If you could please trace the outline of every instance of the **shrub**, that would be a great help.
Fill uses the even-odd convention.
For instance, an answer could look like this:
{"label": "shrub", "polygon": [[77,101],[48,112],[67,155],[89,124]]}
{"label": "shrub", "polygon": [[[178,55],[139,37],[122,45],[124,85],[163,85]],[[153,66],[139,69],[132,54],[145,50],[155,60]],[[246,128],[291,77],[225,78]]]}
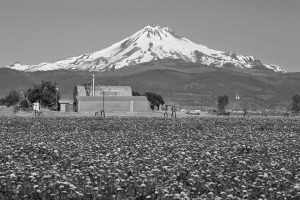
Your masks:
{"label": "shrub", "polygon": [[162,96],[158,94],[149,92],[146,92],[145,95],[150,103],[150,108],[153,110],[155,106],[159,107],[159,106],[164,104],[165,102]]}
{"label": "shrub", "polygon": [[27,100],[26,99],[22,99],[20,102],[20,108],[23,109],[28,109],[29,108],[29,104]]}
{"label": "shrub", "polygon": [[10,91],[8,95],[5,97],[0,99],[0,105],[4,105],[8,107],[15,105],[19,102],[20,95],[14,90],[12,91]]}
{"label": "shrub", "polygon": [[223,95],[225,96],[219,96],[218,99],[218,107],[220,112],[223,113],[225,109],[225,108],[229,103],[229,99],[227,95]]}
{"label": "shrub", "polygon": [[292,98],[292,112],[295,113],[299,113],[300,111],[300,95],[294,95]]}

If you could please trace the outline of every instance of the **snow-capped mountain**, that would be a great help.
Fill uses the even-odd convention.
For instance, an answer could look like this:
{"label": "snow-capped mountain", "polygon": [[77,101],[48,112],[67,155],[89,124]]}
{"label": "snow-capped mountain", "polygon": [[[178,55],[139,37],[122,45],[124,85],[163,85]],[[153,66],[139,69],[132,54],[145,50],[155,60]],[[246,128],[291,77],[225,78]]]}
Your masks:
{"label": "snow-capped mountain", "polygon": [[138,64],[166,58],[171,59],[181,59],[189,62],[198,63],[214,67],[257,68],[255,67],[270,69],[277,72],[285,72],[285,70],[278,66],[274,65],[265,65],[258,59],[252,56],[244,56],[234,53],[214,50],[200,44],[195,43],[186,38],[176,35],[170,28],[153,25],[149,25],[140,30],[129,37],[102,50],[50,63],[43,63],[36,65],[24,65],[17,63],[6,67],[22,71],[44,71],[61,69],[70,70],[104,71],[118,69],[125,66]]}

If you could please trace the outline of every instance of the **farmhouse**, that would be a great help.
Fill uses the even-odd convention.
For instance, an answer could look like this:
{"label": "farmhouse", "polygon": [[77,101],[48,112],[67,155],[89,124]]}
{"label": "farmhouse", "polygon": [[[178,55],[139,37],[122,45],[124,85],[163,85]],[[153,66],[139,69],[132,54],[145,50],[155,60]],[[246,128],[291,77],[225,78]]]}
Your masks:
{"label": "farmhouse", "polygon": [[103,110],[106,112],[142,112],[149,111],[149,102],[145,96],[132,96],[132,90],[130,86],[106,86],[94,85],[94,78],[92,84],[82,85],[76,85],[74,89],[73,95],[74,99],[74,108],[75,112],[98,112]]}

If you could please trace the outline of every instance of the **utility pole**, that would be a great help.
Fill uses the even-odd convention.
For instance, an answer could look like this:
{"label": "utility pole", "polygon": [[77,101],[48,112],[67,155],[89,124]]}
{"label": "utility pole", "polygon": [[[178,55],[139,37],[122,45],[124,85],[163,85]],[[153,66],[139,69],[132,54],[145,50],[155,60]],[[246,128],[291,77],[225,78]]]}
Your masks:
{"label": "utility pole", "polygon": [[175,92],[175,88],[173,86],[173,90],[174,102],[174,112],[175,110],[175,103],[176,99]]}
{"label": "utility pole", "polygon": [[203,108],[202,110],[203,107],[203,102],[202,104],[203,99],[202,98],[202,94],[200,97],[200,108],[202,112]]}
{"label": "utility pole", "polygon": [[55,109],[58,110],[57,99],[59,98],[57,96],[58,90],[57,86],[55,89],[56,91],[56,98],[55,105]]}
{"label": "utility pole", "polygon": [[104,94],[105,96],[104,92],[105,93],[103,89],[102,88],[103,98],[103,113],[104,111]]}
{"label": "utility pole", "polygon": [[92,96],[95,96],[95,77],[93,73],[92,84]]}
{"label": "utility pole", "polygon": [[[103,100],[102,105],[101,116],[103,115],[105,118],[105,109],[104,111],[105,107],[105,90],[103,88],[105,87],[103,87],[98,83],[100,82],[96,82],[102,91],[102,102]],[[94,90],[93,88],[94,94],[95,96],[95,78],[93,74],[93,79],[92,83]]]}

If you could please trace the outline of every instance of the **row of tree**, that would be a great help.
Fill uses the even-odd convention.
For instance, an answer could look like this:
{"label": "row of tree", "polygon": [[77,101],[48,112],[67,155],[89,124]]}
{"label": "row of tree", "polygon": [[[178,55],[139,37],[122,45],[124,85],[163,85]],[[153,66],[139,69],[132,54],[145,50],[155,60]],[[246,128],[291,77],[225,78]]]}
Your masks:
{"label": "row of tree", "polygon": [[[9,107],[14,105],[19,104],[21,108],[28,108],[30,103],[31,104],[35,102],[39,102],[43,107],[52,107],[56,105],[58,105],[58,100],[59,100],[61,96],[57,88],[57,84],[49,81],[43,81],[39,84],[37,84],[33,85],[33,88],[28,89],[26,92],[21,95],[18,92],[14,91],[9,92],[9,94],[5,97],[1,99],[0,100],[0,105],[4,105]],[[146,96],[146,97],[150,103],[151,110],[152,108],[153,110],[155,106],[158,107],[164,104],[165,102],[162,96],[158,94],[150,92],[141,93],[134,91],[132,93],[133,96]]]}
{"label": "row of tree", "polygon": [[[36,84],[31,88],[21,95],[15,91],[10,91],[8,95],[0,99],[0,105],[11,106],[15,106],[13,105],[19,104],[21,108],[28,108],[30,103],[38,102],[44,107],[53,107],[54,105],[58,105],[58,101],[61,96],[57,88],[57,84],[49,81],[43,81],[39,84]],[[154,110],[154,107],[158,107],[161,105],[166,104],[162,96],[153,92],[149,92],[141,93],[133,90],[132,95],[135,96],[146,96],[146,97],[150,103],[150,108]],[[225,108],[229,103],[229,99],[228,95],[218,96],[218,109],[220,113],[225,113]],[[300,113],[300,95],[296,95],[292,96],[292,102],[291,111],[294,113]]]}
{"label": "row of tree", "polygon": [[19,104],[20,108],[28,108],[30,103],[38,102],[44,107],[53,107],[54,105],[58,105],[58,101],[60,98],[60,94],[57,89],[57,84],[49,81],[43,81],[39,84],[36,84],[32,86],[34,87],[29,89],[24,93],[20,94],[14,90],[9,92],[9,94],[3,98],[0,99],[0,105],[4,105],[9,107],[12,106]]}
{"label": "row of tree", "polygon": [[[218,99],[218,108],[220,113],[225,113],[225,109],[226,107],[229,103],[229,97],[226,95],[222,95],[224,96],[219,96]],[[299,113],[300,111],[300,95],[296,95],[298,94],[292,96],[292,100],[291,111],[294,113]]]}
{"label": "row of tree", "polygon": [[15,105],[19,102],[20,98],[20,94],[14,90],[12,91],[10,91],[8,95],[3,98],[0,99],[0,105],[4,105],[8,107]]}
{"label": "row of tree", "polygon": [[58,105],[58,101],[60,98],[60,94],[58,91],[57,84],[49,81],[42,81],[41,84],[35,85],[33,87],[27,91],[27,99],[28,99],[30,103],[39,102],[41,103],[41,106],[46,107],[51,107],[55,105]]}

